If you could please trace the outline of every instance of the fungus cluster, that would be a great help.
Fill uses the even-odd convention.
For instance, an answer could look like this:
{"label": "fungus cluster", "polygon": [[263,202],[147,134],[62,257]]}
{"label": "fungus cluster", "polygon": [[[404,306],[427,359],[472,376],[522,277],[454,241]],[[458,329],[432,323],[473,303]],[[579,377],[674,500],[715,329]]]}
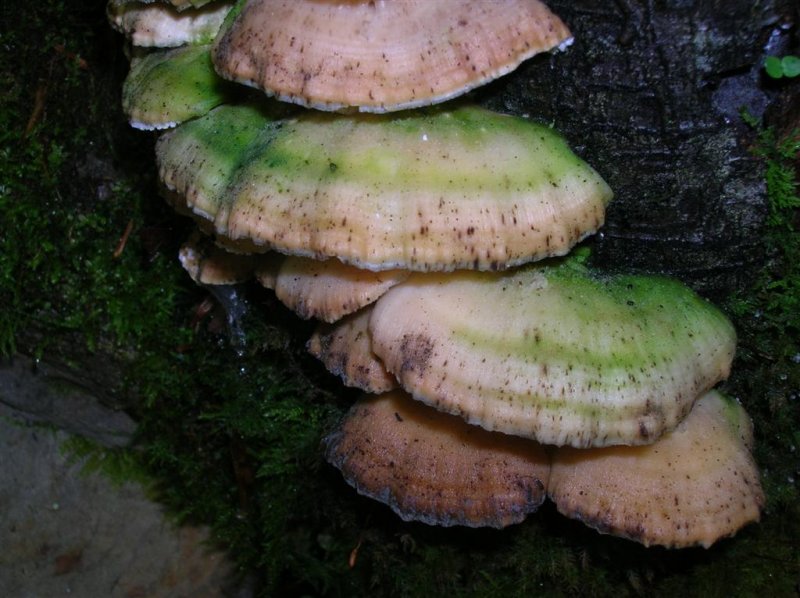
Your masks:
{"label": "fungus cluster", "polygon": [[196,219],[200,232],[181,249],[180,261],[198,284],[231,284],[255,277],[301,317],[322,321],[307,346],[336,376],[367,393],[324,441],[326,457],[359,492],[386,503],[403,518],[432,524],[503,527],[521,521],[549,497],[561,512],[605,532],[668,547],[707,546],[758,519],[764,498],[750,450],[750,421],[741,406],[712,389],[730,373],[736,334],[722,313],[676,281],[656,276],[605,275],[591,270],[573,246],[600,228],[612,190],[550,127],[450,100],[510,71],[535,54],[566,48],[573,40],[565,24],[538,0],[393,0],[258,0],[156,3],[111,1],[109,18],[134,44],[162,46],[134,60],[122,97],[133,126],[169,130],[160,136],[156,151],[164,196],[178,211]]}

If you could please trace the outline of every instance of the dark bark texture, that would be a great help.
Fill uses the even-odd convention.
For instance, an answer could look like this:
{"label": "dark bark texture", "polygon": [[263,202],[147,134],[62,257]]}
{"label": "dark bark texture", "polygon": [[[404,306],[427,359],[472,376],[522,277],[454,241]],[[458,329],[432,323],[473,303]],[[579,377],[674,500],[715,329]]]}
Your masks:
{"label": "dark bark texture", "polygon": [[604,229],[594,240],[594,262],[601,267],[667,273],[678,277],[706,295],[719,298],[747,284],[763,264],[762,230],[767,210],[762,167],[747,149],[754,137],[738,116],[742,107],[759,117],[776,95],[764,84],[761,66],[765,53],[778,53],[789,43],[798,10],[796,2],[739,0],[621,0],[606,2],[553,0],[548,4],[570,25],[576,40],[566,52],[535,59],[482,93],[480,101],[492,108],[553,123],[568,139],[574,148],[605,177],[615,192]]}

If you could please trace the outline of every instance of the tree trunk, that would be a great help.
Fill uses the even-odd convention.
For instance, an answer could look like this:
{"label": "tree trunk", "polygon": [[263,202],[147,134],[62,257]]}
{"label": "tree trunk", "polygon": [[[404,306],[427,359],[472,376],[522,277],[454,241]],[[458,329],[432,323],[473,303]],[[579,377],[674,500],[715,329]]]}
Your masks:
{"label": "tree trunk", "polygon": [[566,52],[531,61],[512,76],[493,84],[481,99],[492,108],[550,122],[566,136],[575,149],[605,177],[615,192],[605,226],[595,240],[594,256],[598,266],[671,273],[707,295],[721,296],[748,283],[764,262],[760,238],[767,210],[762,167],[747,149],[754,138],[739,116],[742,107],[760,117],[775,93],[763,90],[761,68],[765,49],[777,54],[789,40],[788,23],[797,21],[797,6],[775,0],[755,3],[750,0],[715,1],[683,0],[620,0],[610,2],[552,0],[549,4],[571,27],[576,41]]}

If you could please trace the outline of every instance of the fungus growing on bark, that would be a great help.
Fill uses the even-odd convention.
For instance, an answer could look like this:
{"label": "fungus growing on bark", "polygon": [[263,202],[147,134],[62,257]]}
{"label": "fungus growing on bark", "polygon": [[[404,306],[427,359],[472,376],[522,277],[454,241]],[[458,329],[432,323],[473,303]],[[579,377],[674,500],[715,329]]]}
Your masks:
{"label": "fungus growing on bark", "polygon": [[215,38],[225,18],[233,5],[233,1],[218,1],[202,8],[186,7],[191,9],[180,12],[174,7],[164,3],[126,2],[122,3],[111,1],[107,7],[108,18],[112,27],[124,35],[134,46],[167,48],[181,46],[185,44],[208,44]]}
{"label": "fungus growing on bark", "polygon": [[564,141],[548,127],[473,107],[389,117],[304,114],[292,119],[274,120],[251,106],[222,106],[165,134],[158,143],[157,154],[162,181],[199,217],[212,221],[217,235],[280,252],[317,258],[334,257],[364,269],[452,270],[457,268],[498,269],[563,253],[602,224],[611,191],[595,171],[572,153]]}
{"label": "fungus growing on bark", "polygon": [[745,525],[758,520],[765,501],[757,468],[750,453],[752,442],[752,424],[744,409],[736,402],[713,390],[700,398],[686,419],[654,444],[640,447],[610,447],[585,450],[564,447],[554,453],[548,493],[562,514],[578,519],[601,532],[625,537],[647,545],[659,545],[676,548],[698,545],[708,547],[722,537],[731,536]]}
{"label": "fungus growing on bark", "polygon": [[423,106],[453,98],[515,69],[521,62],[536,54],[567,46],[573,40],[565,24],[538,0],[505,0],[499,3],[482,0],[417,0],[326,2],[311,0],[247,0],[219,36],[214,47],[214,61],[222,77],[259,88],[281,100],[323,110],[336,110],[352,107],[368,112],[385,112]]}
{"label": "fungus growing on bark", "polygon": [[264,256],[251,255],[247,256],[234,255],[214,245],[209,239],[195,233],[179,250],[179,261],[195,283],[207,285],[224,285],[240,283],[252,279],[259,261],[262,261]]}
{"label": "fungus growing on bark", "polygon": [[368,324],[372,306],[367,307],[332,324],[322,324],[317,328],[308,342],[307,348],[310,353],[321,361],[328,371],[341,378],[345,385],[358,388],[366,392],[376,394],[392,390],[398,386],[397,380],[387,372],[382,363],[373,352],[368,330]]}
{"label": "fungus growing on bark", "polygon": [[534,264],[506,273],[461,272],[413,278],[386,293],[376,304],[369,324],[374,350],[386,367],[415,398],[491,430],[530,437],[544,443],[579,447],[650,443],[683,419],[697,397],[728,375],[735,348],[735,331],[721,312],[676,281],[656,276],[598,276],[572,258],[556,266]]}
{"label": "fungus growing on bark", "polygon": [[410,271],[394,270],[375,272],[356,268],[342,263],[335,259],[320,261],[307,258],[290,256],[283,261],[278,272],[274,288],[277,297],[303,319],[316,318],[326,322],[333,322],[374,302],[389,289],[409,277]]}
{"label": "fungus growing on bark", "polygon": [[[695,404],[696,398],[729,373],[735,337],[727,319],[680,284],[661,278],[635,276],[599,277],[570,260],[555,266],[528,266],[504,273],[466,272],[407,276],[407,271],[500,270],[564,253],[602,225],[611,190],[550,128],[471,107],[387,116],[287,115],[287,111],[262,104],[219,107],[161,137],[156,151],[166,196],[179,212],[191,214],[225,249],[255,255],[236,259],[215,249],[199,252],[185,248],[181,260],[196,280],[220,284],[254,275],[303,316],[333,320],[374,300],[390,286],[398,284],[374,304],[316,332],[307,347],[347,383],[378,393],[399,381],[421,401],[413,401],[402,391],[360,401],[326,441],[327,456],[360,492],[388,503],[402,518],[434,524],[501,527],[520,521],[543,501],[550,470],[546,449],[533,440],[489,431],[467,422],[552,443],[582,447],[615,444],[656,444],[586,450],[553,448],[557,464],[550,493],[561,511],[610,533],[665,546],[707,545],[757,517],[764,498],[746,444],[746,416],[711,393]],[[317,108],[383,112],[441,102],[511,70],[527,57],[571,42],[565,26],[536,0],[487,3],[482,0],[407,1],[245,0],[235,7],[213,51],[217,69],[232,79],[259,87],[281,99]],[[125,88],[133,121],[157,127],[199,116],[222,99],[209,91],[217,82],[205,47],[163,53],[135,64]],[[674,488],[687,477],[724,494],[685,500]],[[639,490],[621,484],[620,462],[634,463]],[[133,112],[146,104],[168,104],[167,116],[137,117]],[[644,499],[641,479],[655,470],[657,495]],[[111,14],[136,13],[127,2],[112,1]],[[621,506],[626,498],[645,506],[645,515]],[[712,457],[700,467],[689,461],[696,453]],[[741,489],[730,484],[723,472],[745,481]],[[593,476],[586,474],[590,462],[605,463]],[[173,0],[182,9],[204,0]],[[726,521],[710,532],[704,519]],[[370,48],[353,50],[364,37],[372,40]],[[202,72],[201,86],[184,76]],[[341,25],[333,16],[351,14]],[[196,109],[187,97],[206,103]],[[311,272],[295,273],[302,262]]]}
{"label": "fungus growing on bark", "polygon": [[132,127],[140,129],[161,129],[173,127],[184,121],[204,115],[213,108],[231,99],[236,94],[233,85],[216,76],[211,63],[207,45],[193,45],[169,50],[157,51],[132,61],[130,71],[123,85],[122,96],[123,109]]}
{"label": "fungus growing on bark", "polygon": [[521,521],[544,502],[550,461],[542,447],[530,440],[489,432],[414,401],[399,390],[376,397],[365,397],[355,404],[338,428],[325,439],[326,457],[360,493],[386,503],[404,520],[444,526],[503,527]]}

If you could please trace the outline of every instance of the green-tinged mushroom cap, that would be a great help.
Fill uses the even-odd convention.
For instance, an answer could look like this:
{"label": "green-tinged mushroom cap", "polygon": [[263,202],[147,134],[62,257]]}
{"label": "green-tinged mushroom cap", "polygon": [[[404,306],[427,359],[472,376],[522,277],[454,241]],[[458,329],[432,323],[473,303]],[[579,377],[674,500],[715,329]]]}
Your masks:
{"label": "green-tinged mushroom cap", "polygon": [[449,275],[419,275],[392,289],[375,304],[370,324],[374,352],[414,397],[485,428],[534,438],[543,443],[581,447],[649,443],[678,424],[698,396],[728,375],[735,348],[735,331],[722,313],[677,281],[653,276],[603,276],[591,272],[571,259],[556,265],[531,265],[506,273],[459,272]]}
{"label": "green-tinged mushroom cap", "polygon": [[123,86],[122,97],[123,109],[133,127],[141,129],[160,129],[173,127],[179,123],[206,114],[209,110],[230,99],[235,93],[234,87],[217,76],[213,69],[208,52],[208,46],[199,45],[154,52],[140,59],[134,60]]}
{"label": "green-tinged mushroom cap", "polygon": [[600,226],[612,192],[595,171],[574,155],[554,130],[528,121],[472,107],[388,116],[339,116],[308,114],[280,122],[261,117],[251,108],[224,106],[161,137],[157,150],[161,177],[167,188],[185,196],[187,205],[198,214],[213,221],[217,234],[291,254],[320,258],[333,257],[365,269],[453,270],[459,268],[498,269],[553,255],[561,255]]}
{"label": "green-tinged mushroom cap", "polygon": [[352,0],[337,2],[310,0],[249,0],[241,3],[241,10],[226,25],[215,44],[214,59],[220,73],[227,78],[259,88],[283,100],[323,110],[337,110],[353,107],[366,112],[383,112],[414,108],[450,99],[507,73],[531,56],[568,45],[573,40],[565,24],[539,0]]}
{"label": "green-tinged mushroom cap", "polygon": [[[186,123],[162,136],[157,147],[157,156],[160,164],[162,180],[169,190],[181,189],[176,193],[167,193],[167,200],[178,210],[189,209],[201,222],[201,228],[209,233],[203,225],[213,221],[222,208],[227,187],[236,173],[250,158],[246,148],[266,143],[275,135],[274,129],[279,127],[273,105],[220,106],[204,117]],[[185,208],[179,204],[183,201]]]}
{"label": "green-tinged mushroom cap", "polygon": [[719,539],[732,535],[746,524],[758,520],[765,501],[757,468],[749,452],[750,420],[740,405],[712,390],[698,400],[688,417],[674,430],[666,434],[653,445],[638,447],[611,447],[587,450],[562,448],[555,452],[548,492],[561,512],[602,532],[625,537],[649,545],[659,545],[676,548],[698,545],[708,547]]}
{"label": "green-tinged mushroom cap", "polygon": [[435,525],[501,528],[521,521],[544,501],[550,461],[541,445],[529,440],[490,432],[467,424],[458,418],[438,412],[411,399],[399,390],[376,397],[363,399],[354,405],[339,427],[325,439],[326,457],[360,493],[388,504],[402,519]]}
{"label": "green-tinged mushroom cap", "polygon": [[219,1],[202,8],[185,3],[181,9],[165,3],[121,2],[111,1],[107,8],[108,18],[113,28],[124,34],[134,46],[167,48],[181,46],[185,44],[208,44],[212,42],[233,5],[233,1]]}

